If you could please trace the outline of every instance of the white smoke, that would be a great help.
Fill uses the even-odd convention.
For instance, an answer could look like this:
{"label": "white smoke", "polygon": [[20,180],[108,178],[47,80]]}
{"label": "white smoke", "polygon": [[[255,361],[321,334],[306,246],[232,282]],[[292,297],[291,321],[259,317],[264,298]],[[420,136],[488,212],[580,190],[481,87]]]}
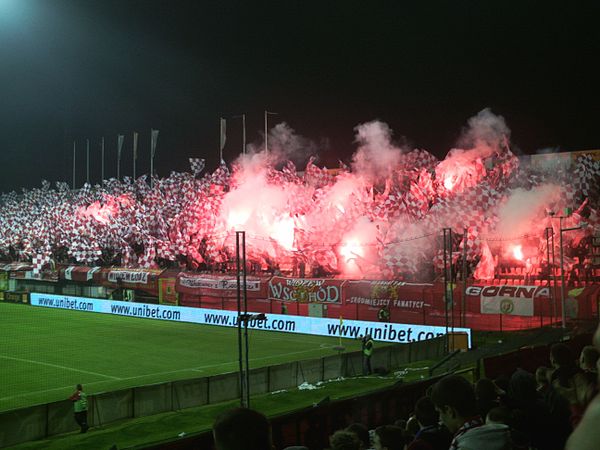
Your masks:
{"label": "white smoke", "polygon": [[464,128],[458,142],[459,146],[464,149],[469,149],[478,150],[480,157],[484,158],[490,155],[494,151],[498,151],[503,145],[507,144],[510,138],[510,130],[506,124],[505,120],[502,116],[494,114],[489,108],[485,108],[469,119],[466,128]]}
{"label": "white smoke", "polygon": [[499,222],[496,228],[497,233],[501,236],[510,237],[520,236],[526,234],[534,234],[545,227],[547,219],[546,211],[552,208],[560,198],[560,187],[552,184],[545,184],[535,187],[530,190],[519,188],[513,190],[505,203],[501,205],[498,211],[498,216]]}
{"label": "white smoke", "polygon": [[[305,164],[310,156],[315,155],[320,147],[312,140],[300,135],[285,122],[280,122],[268,131],[268,160],[274,165],[289,160],[293,161],[296,165],[301,166]],[[264,142],[249,144],[247,148],[250,154],[264,153],[265,147]]]}
{"label": "white smoke", "polygon": [[357,151],[353,156],[353,160],[352,167],[354,172],[370,180],[378,180],[389,177],[398,166],[401,160],[402,150],[392,144],[392,131],[387,124],[379,121],[366,122],[355,127],[356,135],[356,142],[360,145]]}

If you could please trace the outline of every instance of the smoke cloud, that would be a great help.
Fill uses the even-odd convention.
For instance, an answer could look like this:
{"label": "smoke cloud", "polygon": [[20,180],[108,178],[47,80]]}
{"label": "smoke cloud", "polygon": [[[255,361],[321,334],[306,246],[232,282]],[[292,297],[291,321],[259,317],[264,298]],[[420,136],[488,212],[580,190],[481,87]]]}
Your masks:
{"label": "smoke cloud", "polygon": [[354,172],[370,180],[374,181],[389,177],[398,166],[401,160],[402,150],[392,144],[392,131],[387,124],[379,121],[366,122],[355,127],[356,135],[356,142],[360,145],[352,159],[352,167]]}

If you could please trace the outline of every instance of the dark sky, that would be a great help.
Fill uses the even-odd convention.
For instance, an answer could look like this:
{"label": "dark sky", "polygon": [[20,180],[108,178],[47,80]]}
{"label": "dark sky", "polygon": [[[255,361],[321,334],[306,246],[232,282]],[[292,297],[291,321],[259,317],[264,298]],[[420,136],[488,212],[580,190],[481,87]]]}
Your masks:
{"label": "dark sky", "polygon": [[[126,133],[122,172],[131,174],[131,131],[140,131],[138,174],[149,170],[149,128],[160,129],[155,167],[161,177],[173,170],[187,170],[189,156],[206,157],[212,167],[217,163],[219,117],[247,113],[248,142],[262,141],[263,109],[280,113],[273,121],[286,121],[298,133],[324,145],[320,161],[332,165],[340,158],[348,158],[355,148],[353,127],[376,118],[388,123],[397,137],[442,157],[454,144],[468,118],[487,106],[504,117],[512,131],[513,143],[528,154],[547,147],[576,150],[600,147],[599,75],[597,69],[600,52],[599,2],[461,1],[280,1],[36,0],[0,0],[0,191],[40,185],[41,179],[71,181],[72,142],[78,140],[78,181],[85,176],[84,139],[92,141],[92,182],[100,178],[100,137],[106,137],[106,176],[116,175],[116,135]],[[230,160],[241,150],[241,122],[230,119],[225,157]]]}

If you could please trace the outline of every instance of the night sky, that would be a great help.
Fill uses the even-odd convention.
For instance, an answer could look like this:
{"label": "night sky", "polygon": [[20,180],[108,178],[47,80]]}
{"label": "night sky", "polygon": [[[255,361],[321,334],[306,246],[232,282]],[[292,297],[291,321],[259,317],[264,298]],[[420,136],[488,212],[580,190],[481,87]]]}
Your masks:
{"label": "night sky", "polygon": [[[150,128],[160,129],[155,165],[159,176],[188,168],[188,157],[206,157],[210,169],[218,162],[219,118],[247,113],[248,142],[262,143],[263,110],[278,112],[269,123],[285,121],[299,134],[319,143],[321,163],[336,166],[338,158],[348,160],[355,148],[353,127],[376,118],[389,124],[398,142],[430,151],[440,158],[453,146],[468,118],[486,107],[505,118],[512,132],[513,145],[525,154],[548,148],[571,150],[600,148],[599,74],[597,69],[600,52],[599,2],[460,1],[280,1],[34,0],[0,0],[0,191],[39,186],[42,179],[71,181],[72,141],[78,144],[78,182],[85,177],[85,138],[92,140],[92,182],[100,181],[100,137],[106,137],[106,176],[116,175],[116,135],[126,133],[121,173],[131,174],[132,130],[140,132],[138,174],[148,172]],[[224,159],[231,161],[241,150],[241,120],[230,119]]]}

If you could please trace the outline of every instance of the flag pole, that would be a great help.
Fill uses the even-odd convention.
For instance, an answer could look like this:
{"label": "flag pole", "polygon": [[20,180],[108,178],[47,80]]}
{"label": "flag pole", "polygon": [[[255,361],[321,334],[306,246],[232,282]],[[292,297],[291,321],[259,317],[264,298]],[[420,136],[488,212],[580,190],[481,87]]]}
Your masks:
{"label": "flag pole", "polygon": [[220,147],[219,153],[220,159],[219,164],[221,164],[224,162],[223,157],[223,150],[225,145],[226,139],[226,119],[221,117],[220,120],[220,143],[219,147]]}
{"label": "flag pole", "polygon": [[265,143],[265,153],[268,153],[268,115],[275,115],[279,114],[275,112],[270,112],[266,110],[264,112],[264,123]]}
{"label": "flag pole", "polygon": [[244,114],[242,114],[243,138],[243,150],[242,154],[245,155],[246,153],[246,115]]}
{"label": "flag pole", "polygon": [[137,132],[133,132],[133,178],[135,182],[136,176],[136,168],[137,150],[138,138],[138,134]]}
{"label": "flag pole", "polygon": [[76,177],[76,141],[73,141],[73,161],[72,180],[72,187],[73,191],[75,189]]}
{"label": "flag pole", "polygon": [[242,120],[242,155],[246,155],[246,114],[240,114],[242,115],[232,116],[232,118],[241,118]]}
{"label": "flag pole", "polygon": [[117,180],[120,180],[120,164],[122,151],[125,135],[118,135],[117,138]]}
{"label": "flag pole", "polygon": [[157,130],[151,129],[151,146],[150,173],[150,183],[151,189],[153,186],[153,182],[154,164],[153,162],[156,150],[157,141],[159,132],[159,130]]}
{"label": "flag pole", "polygon": [[104,169],[105,149],[105,142],[104,137],[102,137],[101,146],[101,179],[103,182],[104,178]]}
{"label": "flag pole", "polygon": [[89,139],[86,139],[86,182],[88,183],[90,182],[89,171],[90,167],[89,166],[90,146],[90,144]]}

